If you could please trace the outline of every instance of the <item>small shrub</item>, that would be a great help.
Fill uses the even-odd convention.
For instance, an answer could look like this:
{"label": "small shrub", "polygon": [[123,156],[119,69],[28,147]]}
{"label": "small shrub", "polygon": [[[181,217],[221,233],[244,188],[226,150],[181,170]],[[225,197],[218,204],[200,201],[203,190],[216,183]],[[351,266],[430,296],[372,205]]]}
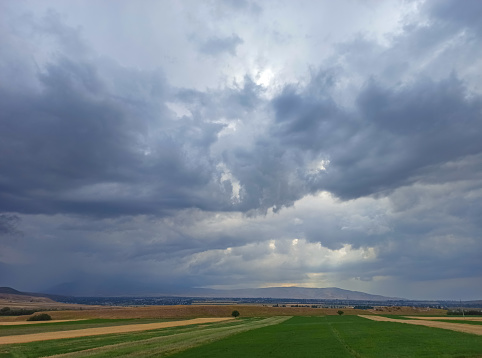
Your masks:
{"label": "small shrub", "polygon": [[235,318],[236,318],[240,315],[239,311],[235,310],[234,310],[231,315]]}
{"label": "small shrub", "polygon": [[9,312],[11,311],[10,307],[2,307],[4,308],[0,309],[0,314],[5,314],[5,315]]}
{"label": "small shrub", "polygon": [[30,315],[36,312],[35,310],[30,310],[21,308],[19,309],[12,309],[9,307],[4,307],[0,309],[0,316],[15,316],[26,315]]}
{"label": "small shrub", "polygon": [[38,314],[30,317],[26,320],[28,321],[47,321],[52,319],[50,315],[45,313],[41,313],[43,314]]}
{"label": "small shrub", "polygon": [[374,307],[369,305],[359,305],[352,307],[355,309],[365,310],[374,309]]}
{"label": "small shrub", "polygon": [[344,314],[344,311],[340,310],[337,311],[338,315],[340,315],[340,316]]}
{"label": "small shrub", "polygon": [[470,310],[454,309],[455,310],[449,310],[447,313],[447,315],[482,315],[482,310],[478,310],[474,309]]}

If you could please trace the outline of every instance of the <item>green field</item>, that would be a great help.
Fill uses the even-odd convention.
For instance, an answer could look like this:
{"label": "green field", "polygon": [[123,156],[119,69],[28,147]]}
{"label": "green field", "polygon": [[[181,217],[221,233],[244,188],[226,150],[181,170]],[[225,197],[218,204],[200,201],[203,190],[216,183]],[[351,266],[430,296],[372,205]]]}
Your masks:
{"label": "green field", "polygon": [[355,316],[338,317],[332,316],[323,317],[295,317],[278,325],[247,332],[225,339],[182,352],[171,357],[177,358],[200,357],[327,357],[457,357],[482,357],[482,337],[474,335],[433,328],[407,325],[389,322],[374,322]]}
{"label": "green field", "polygon": [[[252,319],[235,320],[224,323],[215,323],[153,330],[122,334],[109,334],[98,336],[45,341],[10,345],[0,345],[0,358],[11,357],[43,357],[68,353],[67,357],[124,357],[128,356],[145,357],[171,353],[209,342],[251,329],[261,328],[267,325],[276,324],[289,317],[272,317],[263,319]],[[75,322],[80,328],[86,328],[79,322]],[[51,332],[50,328],[45,324],[45,329]],[[137,320],[140,324],[146,320]],[[103,321],[102,326],[106,326]]]}
{"label": "green field", "polygon": [[[388,322],[377,322],[355,316],[323,316],[321,317],[293,317],[247,318],[224,322],[154,330],[124,334],[112,334],[108,335],[0,346],[0,357],[42,357],[56,355],[63,357],[156,357],[169,356],[174,358],[197,357],[339,357],[454,357],[482,357],[482,336],[441,329]],[[90,320],[64,324],[56,327],[61,329],[76,327],[81,328],[145,322],[137,320],[120,321],[106,320]],[[3,327],[0,336],[8,334],[12,330],[28,332],[33,328],[37,332],[46,330],[53,331],[53,326],[42,324],[36,327]]]}

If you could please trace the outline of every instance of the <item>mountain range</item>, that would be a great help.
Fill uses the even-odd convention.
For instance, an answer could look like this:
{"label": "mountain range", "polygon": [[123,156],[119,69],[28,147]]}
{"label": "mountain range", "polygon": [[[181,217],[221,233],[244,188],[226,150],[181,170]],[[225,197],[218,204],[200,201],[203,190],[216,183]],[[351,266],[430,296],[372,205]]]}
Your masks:
{"label": "mountain range", "polygon": [[251,288],[243,289],[224,290],[201,288],[165,287],[162,289],[151,290],[141,289],[134,292],[130,291],[125,291],[118,287],[107,287],[104,285],[85,285],[81,283],[72,282],[57,286],[47,291],[51,294],[70,296],[96,296],[100,297],[113,296],[167,296],[190,297],[221,298],[262,298],[285,299],[318,299],[322,300],[327,299],[354,300],[379,301],[396,300],[401,300],[399,298],[368,294],[363,292],[347,290],[334,287],[324,288],[284,287]]}
{"label": "mountain range", "polygon": [[230,290],[212,290],[204,289],[198,292],[192,292],[190,296],[216,297],[237,298],[263,298],[286,299],[317,299],[324,300],[328,299],[351,300],[381,301],[394,300],[400,300],[400,298],[388,297],[361,292],[342,289],[334,287],[322,288],[288,287],[269,287],[265,288],[238,289]]}

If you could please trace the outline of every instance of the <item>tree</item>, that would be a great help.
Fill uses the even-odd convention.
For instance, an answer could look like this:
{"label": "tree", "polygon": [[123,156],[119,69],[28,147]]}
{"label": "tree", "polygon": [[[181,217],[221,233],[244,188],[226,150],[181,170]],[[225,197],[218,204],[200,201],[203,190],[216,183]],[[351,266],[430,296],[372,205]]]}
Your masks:
{"label": "tree", "polygon": [[47,321],[52,319],[50,315],[45,313],[40,314],[34,315],[28,318],[27,321]]}
{"label": "tree", "polygon": [[337,312],[340,316],[344,314],[344,311],[340,310],[337,311]]}
{"label": "tree", "polygon": [[236,318],[241,314],[236,310],[234,310],[231,315],[235,318]]}

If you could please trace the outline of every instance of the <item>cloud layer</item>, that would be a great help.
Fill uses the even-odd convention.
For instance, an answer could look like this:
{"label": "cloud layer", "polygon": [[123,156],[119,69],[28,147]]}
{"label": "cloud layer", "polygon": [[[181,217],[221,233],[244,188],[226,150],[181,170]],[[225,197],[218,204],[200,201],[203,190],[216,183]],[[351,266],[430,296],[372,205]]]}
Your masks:
{"label": "cloud layer", "polygon": [[[430,1],[371,5],[367,2],[351,9],[328,2],[294,4],[290,2],[182,2],[175,4],[148,2],[134,9],[129,2],[120,1],[108,9],[94,2],[72,2],[68,8],[61,2],[7,2],[1,5],[0,109],[0,282],[23,289],[44,289],[65,283],[95,280],[106,287],[125,287],[128,292],[158,292],[176,285],[211,287],[245,287],[278,285],[335,286],[393,296],[420,298],[480,298],[481,213],[482,143],[481,43],[480,2]],[[327,21],[317,22],[316,11]],[[328,21],[335,15],[340,23]]]}

